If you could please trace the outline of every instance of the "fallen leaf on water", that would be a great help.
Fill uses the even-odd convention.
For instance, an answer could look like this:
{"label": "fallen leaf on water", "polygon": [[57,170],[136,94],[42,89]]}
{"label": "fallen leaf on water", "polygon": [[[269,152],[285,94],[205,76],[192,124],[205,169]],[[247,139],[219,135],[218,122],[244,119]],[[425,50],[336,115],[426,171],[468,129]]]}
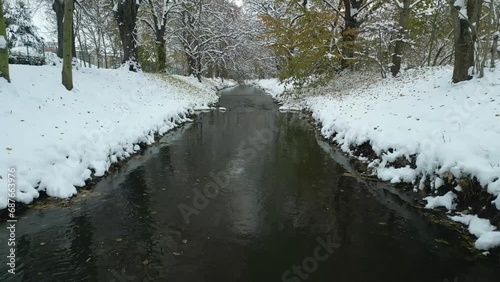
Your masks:
{"label": "fallen leaf on water", "polygon": [[183,241],[182,239],[182,243],[186,244],[188,240],[184,239]]}
{"label": "fallen leaf on water", "polygon": [[45,242],[41,242],[40,245],[43,246],[46,244]]}
{"label": "fallen leaf on water", "polygon": [[380,222],[377,224],[382,225],[386,225],[388,223],[384,222]]}
{"label": "fallen leaf on water", "polygon": [[148,265],[149,263],[149,261],[147,259],[143,261],[142,264],[144,265]]}
{"label": "fallen leaf on water", "polygon": [[123,239],[120,237],[116,238],[117,243],[118,242],[121,242]]}
{"label": "fallen leaf on water", "polygon": [[181,253],[175,252],[173,252],[173,255],[177,256],[181,255]]}

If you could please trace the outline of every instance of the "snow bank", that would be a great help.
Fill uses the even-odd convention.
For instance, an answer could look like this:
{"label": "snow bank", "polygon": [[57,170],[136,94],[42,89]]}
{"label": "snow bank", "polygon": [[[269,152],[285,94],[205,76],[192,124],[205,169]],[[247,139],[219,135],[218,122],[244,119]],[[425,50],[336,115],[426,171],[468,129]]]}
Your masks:
{"label": "snow bank", "polygon": [[0,142],[0,188],[0,208],[5,208],[7,203],[7,171],[9,167],[16,167],[17,191],[16,197],[19,202],[29,203],[39,196],[39,191],[46,191],[49,196],[65,198],[77,193],[75,186],[83,186],[93,171],[98,176],[102,176],[112,164],[129,156],[140,149],[140,144],[151,144],[154,140],[154,135],[165,133],[180,123],[189,121],[188,115],[197,107],[204,107],[218,100],[213,87],[217,82],[198,83],[195,79],[171,76],[165,77],[115,70],[81,69],[74,72],[75,89],[69,92],[60,83],[60,68],[49,66],[36,67],[12,65],[11,70],[12,85],[0,79],[0,122],[2,126]]}
{"label": "snow bank", "polygon": [[[409,73],[401,78],[384,80],[367,87],[351,90],[341,97],[327,96],[310,97],[306,99],[314,118],[322,124],[321,133],[327,138],[331,138],[335,132],[334,140],[340,144],[342,149],[348,152],[351,145],[360,145],[368,141],[380,159],[375,173],[386,178],[395,177],[404,182],[415,182],[417,176],[430,175],[434,177],[450,172],[456,177],[467,176],[475,176],[483,186],[489,186],[488,191],[496,196],[500,196],[500,147],[497,142],[500,138],[500,71],[488,72],[485,78],[457,84],[449,83],[453,71],[449,68],[435,68],[420,72]],[[399,157],[409,158],[416,154],[416,169],[406,169],[403,173],[396,171],[390,165],[393,160]]]}
{"label": "snow bank", "polygon": [[[379,178],[395,183],[402,182],[413,183],[419,188],[423,189],[423,181],[416,183],[418,177],[430,177],[434,190],[443,185],[442,177],[449,174],[457,178],[465,176],[476,177],[482,186],[486,187],[488,192],[497,197],[493,204],[500,210],[500,71],[487,72],[484,78],[456,84],[451,84],[452,68],[444,67],[409,72],[400,78],[382,80],[373,84],[345,91],[342,95],[324,95],[305,98],[307,105],[312,112],[313,117],[322,124],[321,132],[324,137],[331,138],[339,144],[344,151],[350,152],[351,146],[358,146],[366,142],[370,144],[378,158],[369,165]],[[454,208],[455,194],[451,191],[445,195],[437,197],[427,197],[427,208],[443,206],[450,210]],[[477,233],[479,239],[476,245],[479,249],[486,249],[497,245],[498,233]],[[399,158],[411,159],[415,158],[415,167],[394,168],[394,161]]]}
{"label": "snow bank", "polygon": [[[360,79],[355,74],[333,79],[332,85],[310,91],[309,96],[303,97],[305,107],[311,111],[314,119],[321,124],[321,132],[324,137],[336,141],[345,152],[352,154],[351,148],[368,142],[378,158],[368,165],[380,179],[394,183],[406,182],[414,184],[416,188],[423,189],[424,181],[417,182],[417,179],[430,178],[432,190],[443,186],[445,178],[475,177],[496,200],[491,203],[500,211],[500,70],[487,71],[484,78],[456,84],[451,84],[452,70],[449,66],[409,71],[398,78],[390,78],[382,80]],[[454,208],[455,194],[451,191],[445,195],[426,198],[428,208],[443,206],[450,210]],[[481,249],[493,246],[499,236],[498,233],[481,233],[476,246]],[[257,82],[274,97],[285,90],[275,79]],[[414,160],[412,167],[396,165],[398,159]],[[453,190],[460,191],[460,186]]]}
{"label": "snow bank", "polygon": [[278,79],[274,78],[270,79],[265,79],[252,81],[252,83],[260,87],[269,94],[275,99],[276,99],[284,93],[287,88],[285,85],[281,84]]}
{"label": "snow bank", "polygon": [[[211,78],[202,78],[202,83],[207,86],[211,87],[211,88],[219,90],[235,86],[237,85],[237,82],[231,79]],[[188,76],[172,75],[172,77],[174,77],[179,80],[184,81],[190,84],[199,84],[199,83],[196,77],[192,76]]]}
{"label": "snow bank", "polygon": [[[296,92],[292,91],[294,86],[282,84],[278,79],[275,78],[271,79],[254,80],[251,83],[261,88],[275,100],[281,104],[284,104],[279,107],[279,112],[294,112],[301,111],[305,106],[304,102]],[[288,95],[283,95],[286,91]]]}
{"label": "snow bank", "polygon": [[459,215],[450,217],[451,220],[462,223],[468,227],[469,232],[478,238],[475,243],[475,247],[480,250],[487,250],[496,247],[500,246],[500,231],[495,231],[496,227],[492,225],[489,220],[480,218],[475,215],[469,215],[461,214]]}

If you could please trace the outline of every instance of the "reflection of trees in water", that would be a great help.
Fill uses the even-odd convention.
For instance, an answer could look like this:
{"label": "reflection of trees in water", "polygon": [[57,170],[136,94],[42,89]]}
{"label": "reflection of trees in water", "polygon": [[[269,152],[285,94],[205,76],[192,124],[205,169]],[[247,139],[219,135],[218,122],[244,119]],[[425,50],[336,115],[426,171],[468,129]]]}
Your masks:
{"label": "reflection of trees in water", "polygon": [[[278,120],[279,132],[275,144],[273,161],[265,164],[262,171],[272,171],[278,181],[277,186],[284,186],[278,182],[285,181],[287,186],[278,190],[272,189],[273,196],[267,197],[274,200],[281,199],[281,203],[272,203],[267,206],[271,209],[279,208],[281,212],[294,214],[289,219],[295,227],[313,228],[312,232],[323,234],[332,232],[346,241],[352,240],[350,232],[355,216],[355,208],[351,205],[356,202],[356,193],[354,188],[356,181],[342,176],[345,171],[340,165],[336,163],[318,146],[314,130],[308,125],[306,120],[300,118],[299,114],[288,113],[281,114]],[[287,195],[286,199],[282,195]]]}
{"label": "reflection of trees in water", "polygon": [[84,278],[88,280],[96,280],[97,272],[95,264],[95,257],[92,248],[94,246],[93,241],[93,237],[94,231],[93,224],[86,214],[78,214],[80,215],[71,218],[73,232],[73,236],[70,247],[71,259],[72,263],[76,266],[75,272],[68,271],[69,275],[81,276],[79,275],[75,274],[81,272],[77,270],[82,270],[82,279]]}
{"label": "reflection of trees in water", "polygon": [[119,256],[116,256],[116,260],[114,264],[124,268],[127,273],[141,274],[145,278],[148,274],[144,272],[145,269],[142,264],[143,260],[154,257],[155,245],[153,241],[154,235],[156,229],[152,212],[150,195],[150,179],[146,176],[147,172],[145,167],[141,166],[127,175],[126,179],[120,186],[123,197],[127,200],[124,217],[122,221],[122,231],[125,237],[123,242],[119,246]]}
{"label": "reflection of trees in water", "polygon": [[17,251],[16,255],[17,259],[16,267],[18,271],[17,276],[18,278],[22,277],[22,281],[34,281],[38,282],[49,281],[63,281],[69,279],[81,281],[95,281],[97,276],[97,271],[95,263],[96,258],[93,249],[94,245],[93,238],[93,225],[90,218],[86,213],[78,212],[74,212],[69,222],[64,222],[63,228],[54,228],[48,229],[44,232],[35,234],[37,236],[27,235],[20,236],[16,243]]}

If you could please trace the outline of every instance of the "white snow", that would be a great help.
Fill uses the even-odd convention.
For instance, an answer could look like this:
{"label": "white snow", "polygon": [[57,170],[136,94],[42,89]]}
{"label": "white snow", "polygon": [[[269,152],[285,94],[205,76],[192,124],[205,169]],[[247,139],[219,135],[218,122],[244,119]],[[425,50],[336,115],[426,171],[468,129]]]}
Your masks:
{"label": "white snow", "polygon": [[11,56],[38,56],[43,57],[43,52],[42,54],[40,50],[35,49],[31,47],[27,47],[23,46],[24,47],[14,47],[9,50]]}
{"label": "white snow", "polygon": [[438,207],[444,207],[449,210],[451,210],[455,209],[456,205],[454,201],[456,198],[456,194],[450,191],[449,192],[442,196],[432,197],[433,196],[426,197],[423,199],[427,201],[427,205],[424,207],[427,209],[432,209]]}
{"label": "white snow", "polygon": [[7,46],[7,42],[4,36],[2,35],[0,35],[0,49],[5,49]]}
{"label": "white snow", "polygon": [[281,83],[280,83],[278,79],[261,79],[263,80],[258,80],[251,82],[254,84],[260,87],[274,98],[276,98],[280,96],[284,93],[287,88]]}
{"label": "white snow", "polygon": [[[496,196],[500,195],[500,149],[498,142],[500,138],[500,71],[488,72],[484,78],[457,84],[451,84],[452,68],[435,68],[420,72],[416,71],[408,73],[400,78],[382,80],[367,86],[348,90],[341,94],[323,95],[304,98],[314,118],[322,124],[321,133],[328,139],[336,132],[334,139],[346,152],[350,152],[350,146],[369,142],[380,159],[379,165],[375,169],[374,173],[382,179],[394,182],[402,181],[411,183],[415,182],[417,176],[430,175],[436,188],[443,184],[435,178],[449,171],[456,177],[467,176],[475,176],[483,186],[488,186],[488,191]],[[416,154],[416,170],[408,167],[396,169],[389,164],[397,157],[402,156],[408,158]]]}
{"label": "white snow", "polygon": [[[73,71],[75,88],[68,92],[61,84],[61,68],[50,66],[33,67],[27,66],[11,65],[11,85],[0,78],[0,124],[2,124],[0,142],[0,187],[7,187],[7,169],[15,166],[17,170],[17,200],[24,203],[29,203],[39,196],[39,191],[46,191],[49,196],[65,198],[73,195],[78,191],[75,187],[82,186],[91,175],[91,170],[95,171],[95,176],[102,176],[112,164],[141,149],[139,143],[152,144],[156,133],[163,134],[183,122],[189,121],[188,114],[192,113],[195,107],[205,107],[218,99],[212,87],[219,83],[211,81],[199,83],[193,78],[173,76],[164,77],[118,70],[109,70],[81,68]],[[7,189],[0,189],[0,208],[5,208],[7,203]]]}
{"label": "white snow", "polygon": [[451,220],[462,223],[468,227],[469,232],[478,238],[475,243],[475,247],[480,250],[487,250],[495,247],[500,246],[500,231],[495,231],[496,227],[492,225],[489,220],[480,218],[475,215],[469,215],[461,214],[459,215],[450,217]]}
{"label": "white snow", "polygon": [[279,109],[280,112],[289,112],[300,111],[301,109],[302,108],[298,106],[282,105],[284,106],[280,106]]}
{"label": "white snow", "polygon": [[274,99],[279,102],[285,104],[279,107],[279,112],[292,112],[301,111],[305,106],[304,101],[300,99],[294,95],[285,95],[286,92],[291,90],[294,88],[290,85],[281,84],[278,79],[264,79],[252,81],[253,84],[261,88]]}

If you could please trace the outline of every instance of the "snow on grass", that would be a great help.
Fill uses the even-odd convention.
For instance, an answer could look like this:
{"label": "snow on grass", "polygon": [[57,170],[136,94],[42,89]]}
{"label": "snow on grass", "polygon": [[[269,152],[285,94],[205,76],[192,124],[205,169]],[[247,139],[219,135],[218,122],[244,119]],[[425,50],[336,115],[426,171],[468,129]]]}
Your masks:
{"label": "snow on grass", "polygon": [[[293,90],[293,86],[283,84],[276,78],[271,79],[267,79],[255,80],[251,82],[253,84],[261,88],[275,100],[284,105],[279,107],[279,112],[290,112],[301,111],[304,107],[303,100],[296,95],[283,95],[288,91]],[[292,92],[288,92],[288,94],[295,94]]]}
{"label": "snow on grass", "polygon": [[[457,178],[464,176],[476,176],[481,185],[491,187],[487,190],[495,196],[500,196],[498,180],[500,176],[500,147],[497,142],[500,138],[500,71],[488,72],[485,78],[457,84],[451,84],[450,79],[453,71],[449,68],[434,68],[421,72],[415,71],[397,79],[387,79],[363,88],[351,90],[341,97],[324,95],[306,99],[315,119],[322,124],[321,133],[327,138],[332,138],[347,152],[351,145],[360,145],[368,141],[380,159],[375,173],[380,177],[414,183],[417,176],[430,175],[433,179],[446,172],[450,172]],[[394,169],[390,164],[396,156],[408,158],[416,154],[416,169]]]}
{"label": "snow on grass", "polygon": [[475,243],[475,247],[480,250],[487,250],[496,247],[500,246],[500,232],[496,230],[495,226],[491,225],[490,221],[486,219],[482,219],[474,215],[459,214],[459,215],[449,217],[451,220],[462,223],[468,227],[469,232],[478,238]]}
{"label": "snow on grass", "polygon": [[260,87],[269,94],[275,99],[276,99],[284,93],[287,88],[285,85],[281,84],[278,79],[274,78],[270,79],[266,79],[256,80],[252,82],[254,84]]}
{"label": "snow on grass", "polygon": [[455,209],[456,205],[454,202],[456,198],[456,194],[451,191],[449,191],[449,192],[442,196],[432,197],[433,196],[426,197],[423,199],[427,201],[425,208],[430,209],[432,209],[438,207],[444,207],[449,210],[451,210]]}
{"label": "snow on grass", "polygon": [[[155,134],[163,134],[181,123],[189,120],[188,116],[195,107],[205,107],[218,100],[213,87],[219,83],[210,80],[200,84],[193,78],[185,78],[173,76],[159,76],[116,70],[81,69],[73,72],[75,88],[68,92],[61,84],[60,68],[51,66],[36,67],[11,65],[11,85],[0,78],[0,123],[2,127],[0,142],[0,187],[7,187],[7,169],[14,166],[17,170],[17,201],[29,203],[39,196],[39,191],[46,191],[49,196],[67,198],[77,193],[75,186],[83,186],[93,171],[96,176],[102,176],[112,164],[129,156],[140,149],[140,144],[152,144]],[[7,204],[7,189],[0,189],[0,208],[5,208]]]}

